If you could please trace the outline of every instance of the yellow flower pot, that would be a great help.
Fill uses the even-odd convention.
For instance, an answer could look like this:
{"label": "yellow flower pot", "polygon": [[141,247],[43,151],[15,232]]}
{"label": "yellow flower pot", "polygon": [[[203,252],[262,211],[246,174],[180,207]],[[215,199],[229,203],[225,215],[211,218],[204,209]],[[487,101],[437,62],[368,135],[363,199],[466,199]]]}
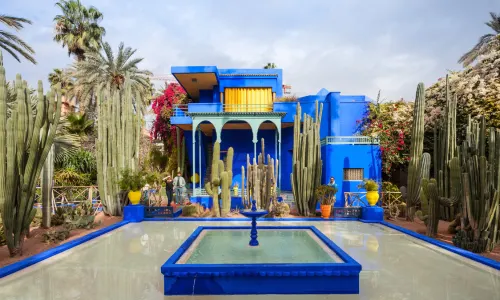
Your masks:
{"label": "yellow flower pot", "polygon": [[366,195],[366,199],[367,199],[369,205],[372,206],[376,205],[379,199],[379,195],[378,191],[368,191]]}
{"label": "yellow flower pot", "polygon": [[138,191],[129,191],[128,196],[129,199],[133,206],[139,204],[141,197],[141,192],[140,190]]}

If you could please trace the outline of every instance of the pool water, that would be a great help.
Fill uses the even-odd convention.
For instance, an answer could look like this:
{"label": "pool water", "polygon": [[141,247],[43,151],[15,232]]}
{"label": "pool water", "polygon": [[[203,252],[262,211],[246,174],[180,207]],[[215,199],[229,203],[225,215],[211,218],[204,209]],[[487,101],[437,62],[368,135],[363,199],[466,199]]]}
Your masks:
{"label": "pool water", "polygon": [[246,264],[269,263],[321,263],[326,262],[330,263],[339,262],[343,262],[340,258],[321,241],[316,236],[311,230],[270,230],[266,229],[258,230],[258,234],[259,246],[253,247],[248,245],[250,232],[249,228],[246,230],[236,229],[238,230],[203,230],[201,234],[193,243],[186,253],[177,263],[194,264]]}
{"label": "pool water", "polygon": [[[0,300],[74,300],[78,299],[135,300],[195,299],[199,300],[218,299],[231,300],[262,299],[305,300],[314,299],[371,300],[375,299],[386,300],[446,300],[486,300],[500,299],[500,271],[487,267],[384,226],[353,221],[345,222],[267,222],[263,220],[258,226],[314,226],[362,265],[359,295],[268,295],[228,296],[164,297],[163,292],[163,277],[159,269],[198,226],[249,226],[250,222],[145,222],[128,224],[107,234],[4,278],[0,279]],[[295,250],[276,245],[276,251],[290,252]],[[248,245],[249,235],[244,241]]]}

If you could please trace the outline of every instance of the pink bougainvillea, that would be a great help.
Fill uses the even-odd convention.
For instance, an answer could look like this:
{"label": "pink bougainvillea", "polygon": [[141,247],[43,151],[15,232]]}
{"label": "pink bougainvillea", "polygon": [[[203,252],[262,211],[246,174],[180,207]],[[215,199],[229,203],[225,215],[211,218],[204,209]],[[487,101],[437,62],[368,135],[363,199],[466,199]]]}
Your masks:
{"label": "pink bougainvillea", "polygon": [[170,83],[163,92],[163,94],[154,99],[152,105],[152,109],[155,113],[156,117],[151,130],[151,139],[160,139],[166,143],[170,144],[175,142],[176,134],[174,126],[171,126],[170,118],[172,117],[175,104],[182,104],[186,103],[187,96],[185,90],[178,83]]}

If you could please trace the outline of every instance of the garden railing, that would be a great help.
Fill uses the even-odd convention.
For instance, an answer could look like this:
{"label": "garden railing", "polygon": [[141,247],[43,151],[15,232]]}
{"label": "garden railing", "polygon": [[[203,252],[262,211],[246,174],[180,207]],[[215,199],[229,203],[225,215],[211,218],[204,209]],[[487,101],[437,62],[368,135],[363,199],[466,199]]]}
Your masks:
{"label": "garden railing", "polygon": [[[380,198],[378,204],[384,209],[386,214],[392,218],[396,218],[400,217],[401,212],[405,210],[401,208],[405,203],[401,192],[394,192],[390,191],[388,192],[380,192]],[[368,206],[368,203],[366,199],[366,192],[344,192],[345,207],[351,207]]]}
{"label": "garden railing", "polygon": [[[93,203],[96,212],[102,208],[101,202],[98,198],[99,192],[97,186],[54,186],[52,190],[52,195],[51,199],[52,207],[52,212],[55,213],[55,208],[65,206],[75,206],[83,202],[89,202]],[[35,206],[42,207],[41,194],[41,187],[37,187],[37,190],[35,196]]]}

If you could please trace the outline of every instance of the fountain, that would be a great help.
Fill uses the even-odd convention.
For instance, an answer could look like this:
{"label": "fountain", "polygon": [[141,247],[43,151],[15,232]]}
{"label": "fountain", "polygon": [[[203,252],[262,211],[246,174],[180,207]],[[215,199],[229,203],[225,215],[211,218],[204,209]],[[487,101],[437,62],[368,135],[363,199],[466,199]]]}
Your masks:
{"label": "fountain", "polygon": [[268,210],[258,209],[256,207],[256,201],[252,199],[252,207],[253,208],[244,210],[240,213],[244,215],[244,216],[252,219],[251,226],[250,236],[251,238],[249,244],[249,246],[259,246],[259,243],[257,239],[258,233],[257,235],[256,219],[264,216],[268,214]]}
{"label": "fountain", "polygon": [[[256,208],[256,201],[252,200],[252,208],[244,210],[240,213],[252,220],[251,226],[199,226],[160,268],[164,278],[164,295],[229,295],[252,294],[359,294],[359,273],[363,267],[314,226],[259,226],[260,244],[257,238],[257,219],[268,214],[267,210]],[[250,241],[247,246],[248,236],[248,230],[250,230]]]}

